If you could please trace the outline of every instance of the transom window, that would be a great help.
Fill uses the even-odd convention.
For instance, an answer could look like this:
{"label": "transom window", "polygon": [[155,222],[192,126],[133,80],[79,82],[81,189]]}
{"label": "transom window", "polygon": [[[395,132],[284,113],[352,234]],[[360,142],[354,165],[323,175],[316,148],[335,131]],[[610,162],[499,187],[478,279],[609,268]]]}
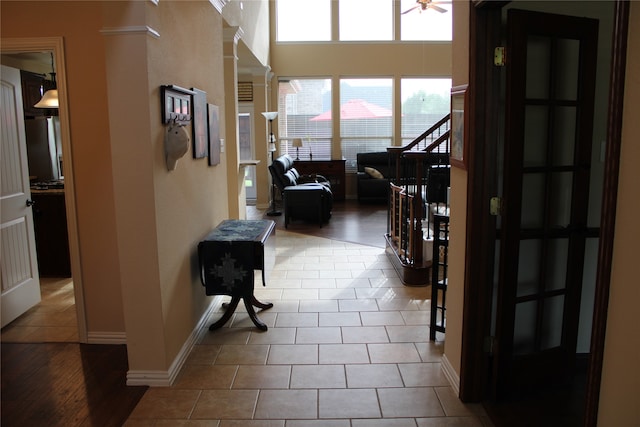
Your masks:
{"label": "transom window", "polygon": [[393,4],[392,0],[344,0],[339,2],[339,37],[341,41],[386,41],[393,40]]}
{"label": "transom window", "polygon": [[[395,40],[410,41],[452,41],[452,1],[381,0],[276,0],[276,42],[315,42],[332,41],[332,28],[336,28],[335,35],[341,41],[391,41]],[[394,32],[394,22],[399,14],[400,30]],[[332,13],[332,7],[337,7],[337,13]]]}
{"label": "transom window", "polygon": [[331,0],[276,0],[276,33],[277,41],[287,42],[292,41],[331,41]]}

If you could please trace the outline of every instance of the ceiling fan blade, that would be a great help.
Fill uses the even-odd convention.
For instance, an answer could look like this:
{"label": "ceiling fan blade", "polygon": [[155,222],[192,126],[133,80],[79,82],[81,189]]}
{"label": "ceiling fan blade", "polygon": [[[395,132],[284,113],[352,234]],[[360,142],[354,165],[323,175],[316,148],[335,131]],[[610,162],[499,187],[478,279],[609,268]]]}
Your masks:
{"label": "ceiling fan blade", "polygon": [[441,13],[446,13],[447,11],[447,10],[434,4],[435,3],[430,3],[428,7],[433,9]]}
{"label": "ceiling fan blade", "polygon": [[408,13],[416,9],[421,7],[422,6],[419,5],[415,6],[401,13],[403,15]]}

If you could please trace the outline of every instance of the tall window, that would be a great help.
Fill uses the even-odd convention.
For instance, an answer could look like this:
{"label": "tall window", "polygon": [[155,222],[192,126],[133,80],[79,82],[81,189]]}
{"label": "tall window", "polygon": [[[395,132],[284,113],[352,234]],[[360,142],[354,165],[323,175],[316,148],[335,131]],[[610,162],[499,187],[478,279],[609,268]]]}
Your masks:
{"label": "tall window", "polygon": [[276,39],[283,42],[290,41],[327,41],[331,40],[331,0],[276,0],[276,26],[277,30]]}
{"label": "tall window", "polygon": [[340,79],[340,130],[342,155],[346,162],[347,171],[354,172],[356,168],[356,154],[362,152],[385,151],[392,143],[393,112],[392,79]]}
{"label": "tall window", "polygon": [[350,0],[339,2],[339,28],[340,40],[345,41],[387,41],[393,39],[393,4],[392,0]]}
{"label": "tall window", "polygon": [[410,142],[449,113],[450,109],[450,101],[451,79],[421,78],[403,78],[401,81],[401,89],[402,111],[401,124],[402,146]]}
{"label": "tall window", "polygon": [[[300,160],[308,160],[312,157],[316,160],[331,160],[332,125],[331,108],[331,79],[292,79],[279,81],[279,113],[278,117],[279,153],[289,153],[294,159],[299,151]],[[293,146],[293,139],[301,138],[303,146],[297,149]]]}

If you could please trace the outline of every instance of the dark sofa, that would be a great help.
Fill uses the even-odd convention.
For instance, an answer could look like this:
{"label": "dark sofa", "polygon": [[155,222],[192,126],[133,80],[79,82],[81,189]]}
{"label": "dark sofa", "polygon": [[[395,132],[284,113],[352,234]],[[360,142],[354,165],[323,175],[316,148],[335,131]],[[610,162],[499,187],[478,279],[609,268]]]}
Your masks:
{"label": "dark sofa", "polygon": [[[389,155],[386,151],[384,152],[357,153],[357,197],[359,202],[384,203],[388,203],[389,183],[389,179],[394,177],[394,170],[389,164]],[[381,175],[376,174],[377,171]]]}

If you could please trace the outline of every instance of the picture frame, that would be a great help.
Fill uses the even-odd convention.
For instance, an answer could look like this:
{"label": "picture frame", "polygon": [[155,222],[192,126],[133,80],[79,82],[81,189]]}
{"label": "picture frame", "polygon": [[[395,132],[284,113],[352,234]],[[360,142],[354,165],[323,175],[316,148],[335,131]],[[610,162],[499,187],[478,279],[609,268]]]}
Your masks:
{"label": "picture frame", "polygon": [[191,97],[193,93],[192,91],[175,85],[161,85],[161,99],[162,113],[161,118],[163,124],[177,123],[181,125],[187,125],[191,120]]}
{"label": "picture frame", "polygon": [[209,153],[208,134],[208,126],[207,109],[206,92],[196,88],[192,88],[193,96],[192,94],[193,108],[192,126],[193,156],[194,159],[203,158],[207,157]]}
{"label": "picture frame", "polygon": [[450,165],[466,170],[467,169],[468,137],[468,114],[465,113],[468,94],[468,85],[459,85],[451,88],[451,125],[450,130],[451,134]]}
{"label": "picture frame", "polygon": [[219,107],[213,104],[207,104],[208,139],[209,145],[209,166],[214,166],[220,163],[221,146],[220,137],[219,112]]}

